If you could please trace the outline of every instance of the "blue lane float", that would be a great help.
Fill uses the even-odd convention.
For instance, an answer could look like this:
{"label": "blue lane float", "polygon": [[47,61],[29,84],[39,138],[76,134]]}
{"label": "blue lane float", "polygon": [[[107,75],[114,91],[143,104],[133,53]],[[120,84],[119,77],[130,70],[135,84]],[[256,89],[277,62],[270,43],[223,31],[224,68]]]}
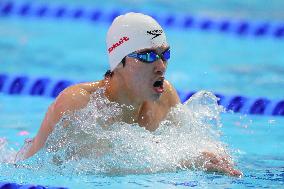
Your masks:
{"label": "blue lane float", "polygon": [[[185,30],[194,29],[206,31],[234,34],[239,37],[252,36],[256,38],[265,37],[271,37],[276,39],[280,39],[284,38],[284,23],[270,23],[266,21],[262,22],[256,22],[245,20],[232,20],[224,19],[204,18],[196,17],[186,14],[175,14],[171,13],[167,14],[162,14],[146,13],[157,19],[159,23],[165,27],[170,28],[177,28]],[[111,23],[116,16],[130,11],[132,10],[108,10],[96,8],[78,7],[72,7],[65,5],[45,4],[37,2],[29,2],[5,1],[6,0],[0,2],[0,17],[16,16],[24,18],[32,17],[41,19],[44,18],[51,18],[57,20],[68,19],[86,21],[93,23],[102,22]]]}
{"label": "blue lane float", "polygon": [[[10,95],[23,95],[40,96],[53,98],[57,97],[59,93],[67,87],[71,85],[79,82],[72,81],[64,79],[54,79],[46,77],[31,77],[24,75],[16,75],[0,74],[0,92]],[[228,110],[238,113],[249,114],[267,115],[280,116],[284,116],[284,99],[280,100],[273,100],[262,97],[256,98],[252,98],[240,95],[231,96],[215,93],[215,95],[219,98],[218,103],[223,106]],[[184,102],[190,98],[195,92],[193,91],[178,91],[179,96],[182,102]]]}
{"label": "blue lane float", "polygon": [[0,182],[0,189],[68,189],[65,187],[54,187],[44,186],[38,185],[24,184],[20,184],[9,182]]}
{"label": "blue lane float", "polygon": [[35,96],[56,97],[62,90],[71,85],[75,83],[73,82],[63,79],[61,80],[53,80],[49,78],[45,77],[33,78],[26,76],[12,76],[4,74],[0,74],[0,92],[11,95],[30,95]]}

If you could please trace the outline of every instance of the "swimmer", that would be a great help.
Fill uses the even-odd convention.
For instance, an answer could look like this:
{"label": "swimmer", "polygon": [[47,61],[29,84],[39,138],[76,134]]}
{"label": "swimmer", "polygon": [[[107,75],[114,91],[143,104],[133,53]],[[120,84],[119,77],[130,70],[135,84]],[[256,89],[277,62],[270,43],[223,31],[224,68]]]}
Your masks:
{"label": "swimmer", "polygon": [[[108,100],[124,105],[130,106],[133,108],[122,108],[122,121],[129,124],[136,123],[150,131],[154,131],[159,127],[159,123],[166,117],[170,109],[181,102],[176,91],[169,81],[165,80],[165,74],[168,62],[170,58],[170,46],[168,45],[164,31],[161,27],[152,17],[138,13],[129,13],[119,16],[115,19],[108,30],[106,39],[110,68],[106,73],[104,79],[96,82],[82,83],[71,86],[62,91],[52,104],[50,105],[40,128],[35,138],[31,141],[30,146],[24,158],[29,158],[39,151],[45,144],[48,137],[53,131],[55,126],[61,119],[65,112],[72,112],[84,108],[88,103],[92,94],[100,88],[105,88],[104,94]],[[219,157],[209,152],[204,152],[195,163],[195,167],[201,165],[208,171],[220,172],[229,175],[236,176],[240,176],[242,173],[234,168],[224,157]],[[181,164],[188,167],[192,166],[192,162],[183,161]]]}

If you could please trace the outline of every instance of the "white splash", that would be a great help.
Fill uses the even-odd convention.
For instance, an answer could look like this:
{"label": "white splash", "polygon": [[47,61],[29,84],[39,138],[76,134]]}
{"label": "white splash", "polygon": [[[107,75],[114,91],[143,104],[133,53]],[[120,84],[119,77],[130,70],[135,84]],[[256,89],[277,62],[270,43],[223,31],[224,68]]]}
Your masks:
{"label": "white splash", "polygon": [[4,138],[0,138],[0,163],[13,163],[17,152],[16,151],[16,150],[10,147],[9,146],[8,141]]}
{"label": "white splash", "polygon": [[185,160],[192,160],[198,156],[202,151],[208,151],[220,154],[228,153],[226,147],[219,139],[221,123],[220,118],[220,114],[224,109],[217,104],[217,98],[211,93],[205,91],[201,91],[192,96],[186,103],[177,105],[176,107],[172,108],[166,119],[160,123],[160,127],[154,132],[148,131],[136,124],[130,124],[124,123],[119,119],[122,112],[120,104],[108,101],[103,95],[103,88],[93,94],[90,101],[86,107],[74,113],[67,113],[56,126],[53,132],[49,137],[44,148],[36,155],[28,160],[18,163],[23,166],[27,166],[34,169],[47,169],[63,173],[74,174],[118,174],[141,173],[152,173],[168,171],[173,171],[182,168],[181,162]]}

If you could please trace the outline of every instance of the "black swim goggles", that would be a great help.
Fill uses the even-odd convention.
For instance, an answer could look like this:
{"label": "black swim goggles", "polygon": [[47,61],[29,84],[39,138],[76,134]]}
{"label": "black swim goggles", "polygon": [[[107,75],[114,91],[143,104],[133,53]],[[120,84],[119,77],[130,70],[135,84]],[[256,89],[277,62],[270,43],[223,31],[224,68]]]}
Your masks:
{"label": "black swim goggles", "polygon": [[152,63],[161,58],[164,61],[168,61],[170,58],[170,49],[168,49],[161,54],[156,53],[154,50],[148,50],[150,51],[136,53],[134,52],[126,56],[130,57],[135,58],[145,63],[150,63],[148,64]]}

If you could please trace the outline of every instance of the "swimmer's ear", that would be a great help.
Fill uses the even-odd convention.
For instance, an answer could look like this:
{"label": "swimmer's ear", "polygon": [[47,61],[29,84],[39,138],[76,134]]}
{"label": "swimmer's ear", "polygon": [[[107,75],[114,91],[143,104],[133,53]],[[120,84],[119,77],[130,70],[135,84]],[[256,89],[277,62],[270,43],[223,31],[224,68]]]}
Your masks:
{"label": "swimmer's ear", "polygon": [[105,74],[104,75],[105,78],[112,77],[113,76],[113,72],[111,70],[107,70]]}
{"label": "swimmer's ear", "polygon": [[126,57],[124,57],[121,62],[123,66],[124,67],[125,67],[126,61]]}
{"label": "swimmer's ear", "polygon": [[110,77],[108,76],[112,77],[115,71],[121,69],[119,68],[124,68],[126,64],[126,57],[124,57],[121,61],[116,67],[113,71],[108,70],[105,74],[105,78],[106,76]]}
{"label": "swimmer's ear", "polygon": [[115,69],[119,69],[125,67],[126,63],[126,57],[124,57]]}

